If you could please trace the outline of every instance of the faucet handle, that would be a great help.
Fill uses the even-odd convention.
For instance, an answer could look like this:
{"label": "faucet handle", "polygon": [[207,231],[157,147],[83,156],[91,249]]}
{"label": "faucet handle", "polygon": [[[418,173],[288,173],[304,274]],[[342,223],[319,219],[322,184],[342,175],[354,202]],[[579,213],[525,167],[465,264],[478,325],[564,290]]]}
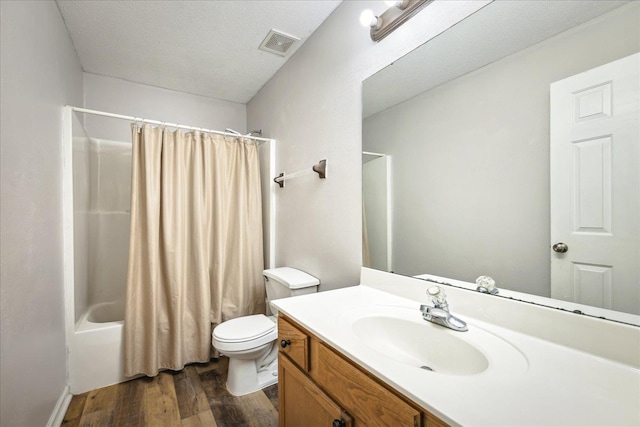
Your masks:
{"label": "faucet handle", "polygon": [[427,291],[428,295],[435,299],[441,300],[443,301],[446,299],[446,295],[444,291],[440,286],[435,285],[433,286],[428,288]]}
{"label": "faucet handle", "polygon": [[488,276],[481,276],[476,279],[477,289],[479,292],[486,293],[494,295],[498,293],[498,288],[495,287],[495,280]]}
{"label": "faucet handle", "polygon": [[431,298],[436,308],[442,308],[446,310],[448,306],[446,299],[446,294],[441,287],[436,285],[431,287],[427,289],[427,293]]}

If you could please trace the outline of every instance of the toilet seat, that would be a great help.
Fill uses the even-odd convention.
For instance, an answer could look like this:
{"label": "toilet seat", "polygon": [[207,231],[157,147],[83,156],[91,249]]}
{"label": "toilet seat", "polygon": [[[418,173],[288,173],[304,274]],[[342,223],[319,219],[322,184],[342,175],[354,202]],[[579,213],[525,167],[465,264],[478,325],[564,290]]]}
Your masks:
{"label": "toilet seat", "polygon": [[214,347],[222,352],[227,351],[239,351],[251,349],[273,341],[277,338],[277,330],[276,325],[273,320],[262,314],[246,316],[229,320],[222,323],[215,328],[212,333],[212,339]]}

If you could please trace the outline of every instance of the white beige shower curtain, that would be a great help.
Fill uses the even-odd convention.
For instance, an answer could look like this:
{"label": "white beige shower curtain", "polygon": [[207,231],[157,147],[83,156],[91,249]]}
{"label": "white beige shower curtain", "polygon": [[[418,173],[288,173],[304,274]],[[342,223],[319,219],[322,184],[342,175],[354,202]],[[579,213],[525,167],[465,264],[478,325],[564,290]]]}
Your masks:
{"label": "white beige shower curtain", "polygon": [[139,131],[136,125],[132,125],[133,146],[131,232],[124,330],[125,376],[143,374],[154,377],[161,369],[180,370],[188,363],[209,361],[212,324],[247,314],[264,313],[262,214],[258,149],[255,142],[245,139],[198,132],[185,133],[144,125]]}

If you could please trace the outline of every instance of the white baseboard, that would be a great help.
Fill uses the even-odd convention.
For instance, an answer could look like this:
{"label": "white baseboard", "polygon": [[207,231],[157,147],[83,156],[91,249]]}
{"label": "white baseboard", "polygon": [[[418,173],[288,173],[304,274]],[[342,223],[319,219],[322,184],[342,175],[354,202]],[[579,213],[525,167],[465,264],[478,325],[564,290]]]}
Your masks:
{"label": "white baseboard", "polygon": [[67,385],[63,390],[45,427],[60,427],[72,398],[70,391],[70,387]]}

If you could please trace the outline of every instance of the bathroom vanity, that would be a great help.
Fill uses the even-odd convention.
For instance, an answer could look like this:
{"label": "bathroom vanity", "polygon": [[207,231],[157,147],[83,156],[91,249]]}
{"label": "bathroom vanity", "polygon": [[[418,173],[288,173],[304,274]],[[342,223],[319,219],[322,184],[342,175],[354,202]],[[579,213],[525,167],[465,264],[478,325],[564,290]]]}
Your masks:
{"label": "bathroom vanity", "polygon": [[445,426],[442,421],[379,380],[367,371],[351,361],[315,335],[285,316],[281,316],[278,321],[280,349],[279,364],[280,426],[297,426],[304,425],[344,427],[358,425]]}
{"label": "bathroom vanity", "polygon": [[640,328],[454,288],[446,288],[451,312],[468,323],[469,331],[454,331],[423,320],[419,305],[429,302],[426,291],[433,283],[363,268],[361,285],[317,294],[275,301],[279,314],[279,363],[280,425],[374,426],[515,425],[640,425]]}

